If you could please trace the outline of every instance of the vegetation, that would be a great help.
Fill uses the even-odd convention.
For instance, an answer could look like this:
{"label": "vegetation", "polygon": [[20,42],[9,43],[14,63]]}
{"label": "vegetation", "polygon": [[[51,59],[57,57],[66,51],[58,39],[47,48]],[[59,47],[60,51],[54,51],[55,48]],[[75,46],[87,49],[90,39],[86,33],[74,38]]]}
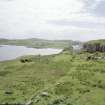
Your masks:
{"label": "vegetation", "polygon": [[38,39],[34,38],[32,39],[22,39],[12,40],[4,39],[0,39],[0,45],[15,45],[24,46],[38,48],[60,48],[71,47],[73,45],[81,43],[77,41],[67,40],[50,40]]}
{"label": "vegetation", "polygon": [[[85,52],[81,52],[79,55],[71,53],[67,48],[61,53],[56,55],[44,56],[28,56],[19,58],[15,60],[10,61],[0,62],[0,104],[9,105],[7,104],[13,105],[11,104],[22,105],[105,105],[105,59],[103,59],[104,55],[104,53],[96,53],[92,54]],[[92,59],[86,60],[90,56],[95,57],[96,55],[101,59]]]}
{"label": "vegetation", "polygon": [[99,40],[93,40],[86,42],[89,44],[95,44],[100,43],[101,45],[105,45],[105,39],[101,39]]}

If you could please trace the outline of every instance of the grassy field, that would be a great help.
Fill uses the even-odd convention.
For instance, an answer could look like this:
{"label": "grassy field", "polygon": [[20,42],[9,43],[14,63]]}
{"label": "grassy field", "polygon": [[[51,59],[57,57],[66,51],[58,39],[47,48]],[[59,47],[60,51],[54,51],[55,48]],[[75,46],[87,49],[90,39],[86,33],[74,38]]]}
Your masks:
{"label": "grassy field", "polygon": [[11,104],[22,105],[27,105],[32,102],[32,105],[105,105],[105,61],[104,59],[98,60],[86,60],[86,57],[90,55],[89,53],[83,53],[76,55],[77,54],[72,54],[68,51],[65,51],[57,55],[43,56],[28,56],[9,61],[1,62],[0,63],[0,104],[9,105],[7,104],[13,105]]}

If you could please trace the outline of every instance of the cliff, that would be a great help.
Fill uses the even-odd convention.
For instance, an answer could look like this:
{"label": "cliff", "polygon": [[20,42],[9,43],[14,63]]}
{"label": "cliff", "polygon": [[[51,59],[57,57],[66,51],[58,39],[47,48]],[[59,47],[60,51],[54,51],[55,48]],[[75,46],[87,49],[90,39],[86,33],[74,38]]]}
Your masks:
{"label": "cliff", "polygon": [[105,40],[103,39],[101,40],[95,40],[84,43],[83,47],[83,51],[84,50],[88,52],[98,52],[96,51],[101,52],[105,52]]}

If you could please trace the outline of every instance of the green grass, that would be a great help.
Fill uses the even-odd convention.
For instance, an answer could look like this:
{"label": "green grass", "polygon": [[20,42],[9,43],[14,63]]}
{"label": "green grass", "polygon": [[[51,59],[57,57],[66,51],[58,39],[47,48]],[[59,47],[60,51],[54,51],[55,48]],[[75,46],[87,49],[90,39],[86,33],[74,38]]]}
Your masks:
{"label": "green grass", "polygon": [[[85,58],[87,58],[85,57],[91,54],[87,53],[83,53],[76,55],[72,54],[67,51],[65,51],[61,53],[56,55],[44,56],[28,56],[14,60],[10,61],[0,62],[0,103],[11,103],[9,104],[19,103],[24,104],[31,101],[34,103],[31,105],[105,105],[105,60],[102,60],[104,59],[94,61],[94,60],[87,61]],[[22,59],[29,59],[32,61],[23,63],[19,60]],[[42,95],[44,91],[48,95]]]}

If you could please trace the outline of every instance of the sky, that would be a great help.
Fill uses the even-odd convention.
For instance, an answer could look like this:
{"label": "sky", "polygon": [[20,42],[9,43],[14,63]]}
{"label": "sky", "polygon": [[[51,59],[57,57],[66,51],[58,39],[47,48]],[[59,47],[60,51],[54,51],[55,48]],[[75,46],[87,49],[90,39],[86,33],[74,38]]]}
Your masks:
{"label": "sky", "polygon": [[23,38],[40,38],[54,40],[52,39],[57,39],[61,40],[62,39],[79,40],[84,41],[96,39],[105,39],[105,0],[0,0],[0,38],[20,39]]}

